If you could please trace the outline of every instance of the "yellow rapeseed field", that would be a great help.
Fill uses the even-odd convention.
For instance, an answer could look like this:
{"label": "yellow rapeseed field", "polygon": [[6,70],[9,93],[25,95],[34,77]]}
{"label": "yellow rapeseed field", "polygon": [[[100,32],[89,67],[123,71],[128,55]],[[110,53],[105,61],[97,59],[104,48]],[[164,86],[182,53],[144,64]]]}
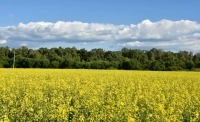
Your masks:
{"label": "yellow rapeseed field", "polygon": [[10,122],[15,121],[37,121],[42,122],[53,121],[68,122],[66,121],[79,122],[135,122],[183,122],[195,122],[200,121],[200,72],[163,72],[141,71],[105,70],[78,70],[56,69],[0,69],[0,121]]}

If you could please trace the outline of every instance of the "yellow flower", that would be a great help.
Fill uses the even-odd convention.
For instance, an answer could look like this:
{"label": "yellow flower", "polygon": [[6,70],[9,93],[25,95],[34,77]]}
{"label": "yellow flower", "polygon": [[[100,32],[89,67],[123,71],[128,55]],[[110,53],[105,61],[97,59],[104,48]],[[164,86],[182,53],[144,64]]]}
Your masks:
{"label": "yellow flower", "polygon": [[135,122],[135,119],[131,117],[128,117],[128,122]]}

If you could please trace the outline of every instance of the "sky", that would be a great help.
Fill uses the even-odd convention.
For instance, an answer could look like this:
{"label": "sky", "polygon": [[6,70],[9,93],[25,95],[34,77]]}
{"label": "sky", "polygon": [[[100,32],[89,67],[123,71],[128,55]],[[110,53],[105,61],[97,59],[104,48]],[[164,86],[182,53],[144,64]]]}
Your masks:
{"label": "sky", "polygon": [[196,52],[200,52],[200,8],[199,10],[200,0],[120,0],[16,0],[0,0],[0,46],[8,46],[11,48],[18,48],[22,46],[26,46],[29,48],[37,49],[43,47],[51,48],[60,46],[64,48],[69,47],[75,47],[78,49],[84,48],[88,50],[96,48],[102,48],[106,50],[120,50],[124,48],[148,50],[155,48],[162,49],[168,51],[178,51],[183,50]]}

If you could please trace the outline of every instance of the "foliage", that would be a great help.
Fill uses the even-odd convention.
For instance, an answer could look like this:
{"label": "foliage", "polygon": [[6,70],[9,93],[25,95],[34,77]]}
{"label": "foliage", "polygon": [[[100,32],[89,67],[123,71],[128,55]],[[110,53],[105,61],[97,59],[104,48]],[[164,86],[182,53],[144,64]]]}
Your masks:
{"label": "foliage", "polygon": [[74,47],[70,48],[71,47],[63,48],[62,47],[47,49],[49,48],[40,48],[35,50],[22,46],[21,48],[15,49],[10,50],[9,47],[0,47],[0,68],[8,68],[13,66],[13,62],[14,52],[15,50],[16,56],[15,68],[60,68],[65,69],[63,68],[74,69],[113,69],[136,70],[147,70],[162,71],[166,70],[170,71],[185,70],[193,70],[196,68],[200,68],[200,53],[193,54],[192,52],[184,51],[180,51],[177,53],[166,51],[166,52],[161,49],[154,48],[150,50],[146,50],[132,49],[124,48],[120,51],[106,51],[100,48],[96,48],[89,51],[83,48],[79,50]]}

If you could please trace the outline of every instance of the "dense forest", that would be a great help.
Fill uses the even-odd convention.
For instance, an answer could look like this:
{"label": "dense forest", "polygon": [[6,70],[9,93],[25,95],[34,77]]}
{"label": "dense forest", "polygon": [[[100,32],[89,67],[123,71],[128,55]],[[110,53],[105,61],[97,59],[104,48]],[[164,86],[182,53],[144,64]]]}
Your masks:
{"label": "dense forest", "polygon": [[120,51],[106,51],[100,48],[96,49],[96,48],[89,51],[83,48],[79,50],[74,47],[70,48],[71,47],[61,48],[63,47],[47,49],[49,48],[30,49],[24,46],[16,49],[11,49],[8,47],[0,47],[0,68],[12,68],[14,59],[14,51],[15,53],[15,67],[18,68],[60,68],[65,69],[63,68],[72,69],[113,69],[136,70],[145,70],[166,71],[189,70],[200,70],[200,53],[193,54],[192,52],[184,51],[180,51],[175,53],[170,51],[163,51],[162,49],[158,49],[154,48],[150,50],[130,49],[124,48]]}

